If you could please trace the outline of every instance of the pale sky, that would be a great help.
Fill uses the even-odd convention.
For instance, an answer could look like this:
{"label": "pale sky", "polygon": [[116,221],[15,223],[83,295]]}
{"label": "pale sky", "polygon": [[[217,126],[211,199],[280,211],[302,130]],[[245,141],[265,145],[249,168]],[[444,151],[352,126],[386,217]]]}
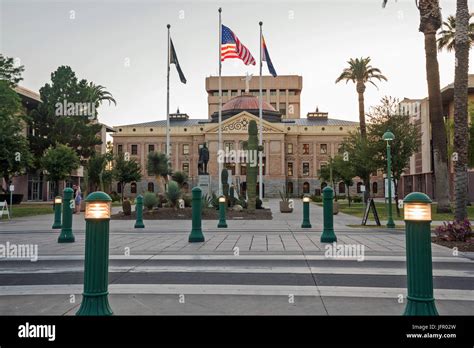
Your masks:
{"label": "pale sky", "polygon": [[[377,103],[382,96],[421,98],[427,96],[423,34],[418,32],[419,16],[414,0],[390,0],[387,8],[382,9],[380,0],[277,1],[273,0],[231,1],[171,1],[149,0],[136,1],[88,0],[84,1],[0,0],[0,53],[17,58],[25,67],[23,86],[36,91],[50,80],[50,74],[60,65],[70,65],[79,78],[85,78],[106,87],[118,102],[117,107],[105,104],[99,110],[99,121],[111,125],[144,122],[166,118],[166,24],[171,23],[171,33],[177,54],[188,83],[182,84],[174,67],[171,71],[171,112],[178,107],[193,118],[207,118],[207,96],[205,90],[205,76],[218,74],[218,7],[222,7],[223,24],[230,27],[258,61],[259,21],[263,21],[264,36],[275,68],[280,75],[303,75],[302,116],[319,106],[319,110],[329,112],[330,117],[358,121],[358,105],[354,84],[334,83],[350,57],[371,56],[373,66],[380,68],[389,81],[379,83],[379,90],[369,84],[365,94],[366,108]],[[439,57],[441,86],[451,83],[454,78],[454,53],[441,53]],[[223,75],[243,75],[248,72],[258,76],[258,66],[246,66],[239,60],[228,60],[223,63]],[[455,0],[440,0],[443,18],[455,13]],[[470,72],[474,72],[474,61],[471,51]],[[470,0],[470,12],[474,11],[474,1]],[[264,74],[269,73],[264,64]]]}

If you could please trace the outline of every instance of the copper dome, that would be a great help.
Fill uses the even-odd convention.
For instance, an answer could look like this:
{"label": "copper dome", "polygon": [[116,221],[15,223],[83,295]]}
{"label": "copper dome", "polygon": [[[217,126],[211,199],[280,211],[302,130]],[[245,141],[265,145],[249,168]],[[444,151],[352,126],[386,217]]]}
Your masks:
{"label": "copper dome", "polygon": [[[259,101],[258,97],[247,94],[242,95],[234,97],[222,106],[222,111],[233,110],[259,110]],[[263,101],[262,106],[262,110],[271,111],[276,111],[275,108],[265,101]]]}

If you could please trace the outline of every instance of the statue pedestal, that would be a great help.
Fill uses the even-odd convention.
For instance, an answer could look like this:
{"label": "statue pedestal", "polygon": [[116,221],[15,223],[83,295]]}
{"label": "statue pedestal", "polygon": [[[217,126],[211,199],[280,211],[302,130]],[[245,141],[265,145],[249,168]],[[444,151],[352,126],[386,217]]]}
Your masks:
{"label": "statue pedestal", "polygon": [[201,189],[202,193],[202,195],[210,195],[211,193],[211,188],[210,184],[211,184],[210,180],[210,176],[208,175],[200,174],[202,175],[198,175],[198,182],[197,187],[199,187]]}

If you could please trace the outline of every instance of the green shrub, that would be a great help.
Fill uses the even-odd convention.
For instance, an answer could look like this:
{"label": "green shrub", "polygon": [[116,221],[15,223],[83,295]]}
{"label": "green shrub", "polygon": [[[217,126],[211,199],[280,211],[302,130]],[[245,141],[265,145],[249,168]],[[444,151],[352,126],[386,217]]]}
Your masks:
{"label": "green shrub", "polygon": [[185,206],[186,207],[191,207],[192,205],[192,197],[189,195],[183,195],[182,199],[184,200]]}
{"label": "green shrub", "polygon": [[168,201],[165,194],[161,193],[159,193],[158,196],[158,206],[165,206]]}
{"label": "green shrub", "polygon": [[152,210],[153,208],[157,203],[157,198],[155,194],[151,192],[146,192],[143,199],[143,204],[147,209]]}
{"label": "green shrub", "polygon": [[114,202],[120,201],[121,198],[119,194],[116,193],[118,192],[112,191],[109,195],[111,198],[113,203]]}
{"label": "green shrub", "polygon": [[356,196],[352,198],[352,201],[355,203],[361,203],[363,200],[363,198],[359,196]]}
{"label": "green shrub", "polygon": [[179,171],[175,171],[171,176],[173,181],[174,181],[180,186],[178,187],[182,187],[184,183],[188,180],[188,176],[186,173]]}
{"label": "green shrub", "polygon": [[345,200],[347,198],[346,195],[337,195],[337,200]]}
{"label": "green shrub", "polygon": [[322,201],[322,197],[320,196],[315,195],[311,195],[310,197],[313,202],[321,203]]}
{"label": "green shrub", "polygon": [[169,202],[172,207],[176,207],[181,196],[181,191],[179,186],[177,182],[171,180],[168,184],[167,193],[166,191],[166,196]]}

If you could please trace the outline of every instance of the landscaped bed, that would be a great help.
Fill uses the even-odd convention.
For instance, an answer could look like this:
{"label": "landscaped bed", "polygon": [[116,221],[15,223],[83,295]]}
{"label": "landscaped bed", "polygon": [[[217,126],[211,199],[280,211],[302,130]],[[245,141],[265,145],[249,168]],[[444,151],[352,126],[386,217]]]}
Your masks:
{"label": "landscaped bed", "polygon": [[[165,207],[152,210],[153,211],[144,210],[143,215],[143,220],[191,220],[192,216],[192,208],[177,209]],[[270,209],[256,209],[254,214],[249,214],[245,209],[242,211],[236,211],[228,209],[226,212],[226,220],[272,220],[272,214]],[[219,211],[214,209],[204,209],[201,215],[203,220],[219,220]],[[135,214],[134,210],[129,216],[125,215],[121,212],[111,216],[111,220],[136,220]]]}
{"label": "landscaped bed", "polygon": [[459,251],[470,252],[474,252],[474,241],[468,242],[456,241],[452,241],[440,240],[436,237],[432,237],[432,242],[439,245],[450,248],[451,249],[456,247]]}

